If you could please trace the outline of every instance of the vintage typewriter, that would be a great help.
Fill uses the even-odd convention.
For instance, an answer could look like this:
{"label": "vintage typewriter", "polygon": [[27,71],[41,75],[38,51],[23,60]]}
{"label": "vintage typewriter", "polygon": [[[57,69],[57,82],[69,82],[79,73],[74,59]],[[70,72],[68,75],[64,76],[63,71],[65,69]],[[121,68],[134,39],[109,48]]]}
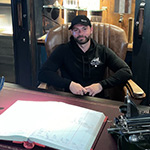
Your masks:
{"label": "vintage typewriter", "polygon": [[127,95],[125,104],[119,107],[120,112],[124,115],[122,115],[119,116],[114,119],[114,123],[111,127],[107,129],[108,131],[108,133],[112,134],[116,140],[117,144],[118,150],[150,150],[150,112],[149,107],[145,107],[139,106],[139,109],[129,98]]}

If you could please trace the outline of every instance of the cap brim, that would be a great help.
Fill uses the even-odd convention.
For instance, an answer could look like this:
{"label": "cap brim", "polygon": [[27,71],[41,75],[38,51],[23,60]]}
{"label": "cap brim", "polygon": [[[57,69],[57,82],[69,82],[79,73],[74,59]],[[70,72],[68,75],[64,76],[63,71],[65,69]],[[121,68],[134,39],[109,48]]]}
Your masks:
{"label": "cap brim", "polygon": [[68,30],[72,29],[73,26],[71,25],[68,29],[70,29]]}
{"label": "cap brim", "polygon": [[74,25],[80,24],[86,26],[91,26],[89,24],[81,22],[77,23],[72,25],[68,28],[69,30],[73,28]]}

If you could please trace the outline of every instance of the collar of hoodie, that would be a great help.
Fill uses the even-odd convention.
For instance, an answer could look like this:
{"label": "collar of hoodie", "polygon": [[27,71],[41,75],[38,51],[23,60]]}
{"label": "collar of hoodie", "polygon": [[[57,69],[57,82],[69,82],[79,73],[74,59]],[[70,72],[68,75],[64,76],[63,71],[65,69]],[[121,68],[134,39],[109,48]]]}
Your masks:
{"label": "collar of hoodie", "polygon": [[95,49],[96,51],[94,42],[91,38],[91,44],[89,50],[84,53],[77,44],[73,37],[70,38],[70,43],[74,54],[76,55],[76,60],[77,58],[79,62],[82,63],[83,77],[85,79],[90,79],[91,75],[91,66],[92,68],[91,64],[91,60],[96,57],[95,54],[96,56]]}

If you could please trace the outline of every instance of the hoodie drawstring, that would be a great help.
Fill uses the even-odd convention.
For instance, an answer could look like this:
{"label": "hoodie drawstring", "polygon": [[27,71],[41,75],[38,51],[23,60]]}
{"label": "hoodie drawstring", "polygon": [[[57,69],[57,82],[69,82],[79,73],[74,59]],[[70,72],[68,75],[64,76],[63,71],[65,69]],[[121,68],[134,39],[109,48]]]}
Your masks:
{"label": "hoodie drawstring", "polygon": [[[83,72],[83,78],[85,78],[89,79],[91,76],[91,70],[89,58],[87,57],[82,56],[82,60]],[[86,65],[88,67],[88,71],[86,74]],[[87,75],[88,72],[88,76]]]}

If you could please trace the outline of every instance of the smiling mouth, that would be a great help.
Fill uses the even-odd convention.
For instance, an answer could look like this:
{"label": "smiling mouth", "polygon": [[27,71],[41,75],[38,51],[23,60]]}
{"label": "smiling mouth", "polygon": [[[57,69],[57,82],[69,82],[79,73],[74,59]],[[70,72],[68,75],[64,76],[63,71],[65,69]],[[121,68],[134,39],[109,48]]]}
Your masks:
{"label": "smiling mouth", "polygon": [[78,37],[77,39],[81,40],[85,39],[85,37]]}

